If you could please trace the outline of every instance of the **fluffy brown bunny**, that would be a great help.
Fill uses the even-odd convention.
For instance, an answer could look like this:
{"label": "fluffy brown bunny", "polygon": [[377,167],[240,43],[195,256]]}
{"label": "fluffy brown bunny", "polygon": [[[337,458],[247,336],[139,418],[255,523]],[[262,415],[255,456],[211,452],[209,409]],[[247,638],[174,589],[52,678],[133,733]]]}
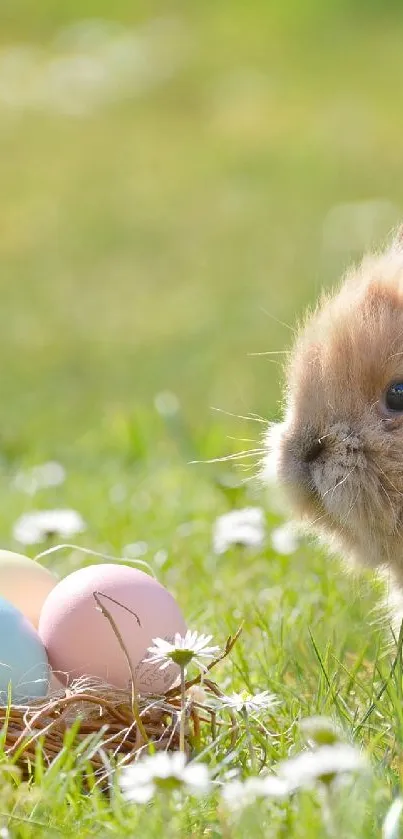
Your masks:
{"label": "fluffy brown bunny", "polygon": [[403,603],[403,238],[400,234],[383,253],[366,256],[358,267],[351,269],[334,295],[325,294],[314,311],[310,313],[298,332],[288,363],[284,422],[270,426],[267,438],[268,456],[295,514],[346,558],[370,566],[386,570],[392,582],[393,606],[397,620]]}

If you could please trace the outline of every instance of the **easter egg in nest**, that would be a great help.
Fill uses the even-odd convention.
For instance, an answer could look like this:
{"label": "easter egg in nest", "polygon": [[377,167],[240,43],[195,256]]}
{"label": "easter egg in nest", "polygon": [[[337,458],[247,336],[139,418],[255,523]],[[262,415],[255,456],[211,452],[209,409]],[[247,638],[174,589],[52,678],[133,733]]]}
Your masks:
{"label": "easter egg in nest", "polygon": [[5,550],[0,550],[0,596],[11,603],[24,614],[33,625],[37,627],[42,606],[48,594],[56,585],[58,580],[52,573],[37,562],[23,555]]}
{"label": "easter egg in nest", "polygon": [[176,632],[182,635],[187,631],[184,619],[174,598],[157,580],[140,570],[122,564],[98,564],[81,568],[60,581],[48,596],[43,606],[39,623],[39,634],[46,649],[50,663],[58,678],[68,684],[80,677],[93,677],[119,688],[127,688],[131,683],[130,671],[124,649],[129,657],[134,677],[135,691],[141,694],[162,694],[171,687],[179,674],[179,668],[173,663],[161,671],[159,664],[143,662],[155,636],[172,641]]}
{"label": "easter egg in nest", "polygon": [[27,704],[30,700],[46,696],[49,683],[49,669],[46,651],[35,628],[23,614],[4,598],[0,597],[0,705],[6,705],[11,693],[11,700],[13,704]]}

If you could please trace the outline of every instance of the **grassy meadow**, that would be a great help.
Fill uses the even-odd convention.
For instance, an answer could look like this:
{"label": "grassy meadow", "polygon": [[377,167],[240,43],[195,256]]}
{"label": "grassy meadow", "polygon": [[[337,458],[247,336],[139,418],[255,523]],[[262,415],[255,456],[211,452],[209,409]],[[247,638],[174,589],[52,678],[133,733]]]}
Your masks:
{"label": "grassy meadow", "polygon": [[[381,588],[369,575],[346,576],[338,563],[307,542],[290,554],[276,553],[269,534],[285,520],[274,488],[264,489],[255,479],[259,457],[189,465],[259,447],[266,421],[281,415],[281,356],[253,356],[289,347],[293,326],[308,303],[369,245],[379,246],[403,214],[402,150],[403,16],[400,4],[333,0],[177,3],[73,0],[68,4],[4,0],[0,13],[0,347],[1,369],[0,450],[0,545],[35,556],[47,543],[23,547],[12,535],[18,517],[33,510],[72,507],[84,518],[88,529],[72,540],[80,546],[119,558],[126,552],[145,560],[180,603],[190,628],[210,634],[219,645],[244,622],[243,632],[231,655],[217,668],[216,679],[225,694],[273,692],[280,702],[249,726],[242,717],[238,746],[229,753],[225,739],[202,752],[216,783],[209,797],[159,796],[149,805],[128,806],[115,788],[109,798],[82,786],[83,755],[74,760],[68,748],[46,773],[38,757],[35,783],[21,782],[5,754],[0,761],[0,837],[35,837],[251,837],[392,839],[403,834],[381,831],[387,811],[400,790],[403,761],[403,690],[401,658],[380,613]],[[300,720],[317,714],[331,717],[341,730],[341,740],[366,751],[372,770],[335,790],[316,787],[280,800],[264,798],[237,812],[222,801],[221,787],[236,769],[242,778],[267,770],[304,749]],[[216,516],[245,506],[263,506],[268,527],[264,546],[254,551],[237,546],[218,556],[211,548]],[[63,485],[24,492],[14,477],[50,459],[62,463],[67,473]],[[63,575],[92,559],[67,549],[45,560]],[[84,56],[115,37],[119,46],[108,51],[108,74],[102,82],[103,65]]]}

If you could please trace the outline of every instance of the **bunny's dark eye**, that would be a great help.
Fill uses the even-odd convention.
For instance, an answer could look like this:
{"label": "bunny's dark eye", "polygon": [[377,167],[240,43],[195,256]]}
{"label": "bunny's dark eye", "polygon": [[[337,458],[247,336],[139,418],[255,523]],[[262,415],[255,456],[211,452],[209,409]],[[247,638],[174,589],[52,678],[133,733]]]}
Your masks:
{"label": "bunny's dark eye", "polygon": [[390,411],[403,413],[403,382],[396,382],[389,387],[385,394],[385,404],[388,410]]}

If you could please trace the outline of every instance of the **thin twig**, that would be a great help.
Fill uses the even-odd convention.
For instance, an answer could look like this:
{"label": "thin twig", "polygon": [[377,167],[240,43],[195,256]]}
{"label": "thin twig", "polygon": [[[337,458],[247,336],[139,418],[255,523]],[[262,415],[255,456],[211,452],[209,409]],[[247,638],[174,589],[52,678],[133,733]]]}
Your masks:
{"label": "thin twig", "polygon": [[184,753],[185,751],[185,735],[186,713],[186,688],[185,671],[185,667],[183,663],[180,667],[181,691],[181,701],[180,724],[180,751]]}
{"label": "thin twig", "polygon": [[[113,630],[126,659],[129,668],[131,680],[131,694],[133,715],[143,738],[146,743],[148,742],[148,737],[142,722],[140,715],[138,701],[135,690],[135,677],[133,665],[130,657],[120,632],[113,617],[103,604],[100,599],[101,596],[107,597],[107,595],[103,595],[102,592],[94,592],[93,594],[94,598],[102,613],[108,620]],[[137,618],[140,627],[140,622],[137,616],[134,616]],[[127,608],[123,606],[122,608]]]}

